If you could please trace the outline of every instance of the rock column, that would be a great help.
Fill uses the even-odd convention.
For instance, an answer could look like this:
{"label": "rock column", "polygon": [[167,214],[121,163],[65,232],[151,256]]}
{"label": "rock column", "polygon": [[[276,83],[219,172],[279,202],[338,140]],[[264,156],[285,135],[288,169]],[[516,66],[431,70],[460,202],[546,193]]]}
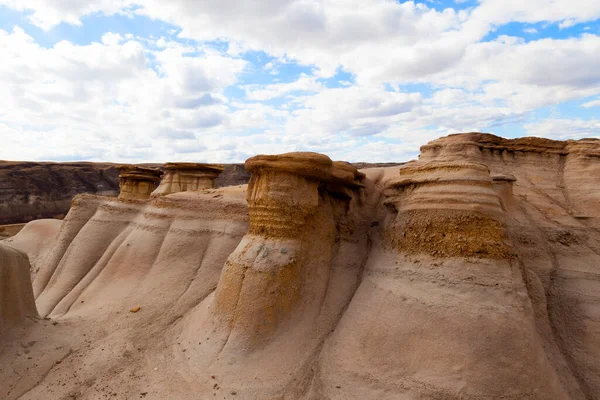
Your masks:
{"label": "rock column", "polygon": [[196,191],[204,189],[209,189],[214,187],[214,181],[223,170],[223,166],[209,164],[197,163],[168,163],[164,165],[165,173],[158,187],[152,193],[151,197],[156,197],[164,195],[186,191]]}
{"label": "rock column", "polygon": [[291,314],[307,316],[319,312],[318,306],[314,311],[311,304],[324,296],[337,233],[335,211],[339,204],[346,202],[360,189],[364,175],[347,163],[333,162],[326,156],[314,153],[289,153],[275,156],[257,156],[247,160],[245,167],[252,175],[247,192],[250,220],[249,233],[243,238],[235,252],[231,254],[224,267],[215,295],[214,314],[236,338],[229,341],[252,346],[271,337],[286,321],[299,321],[303,318],[292,318]]}
{"label": "rock column", "polygon": [[131,165],[124,165],[116,167],[120,172],[119,178],[120,180],[120,190],[119,199],[136,200],[142,200],[150,198],[151,193],[156,189],[159,183],[162,172],[156,169],[142,167]]}
{"label": "rock column", "polygon": [[426,253],[436,256],[479,256],[495,258],[504,258],[509,251],[504,239],[503,225],[504,213],[500,197],[493,187],[493,180],[487,165],[471,161],[443,161],[431,160],[410,163],[400,169],[400,177],[388,182],[385,193],[387,198],[385,203],[398,213],[396,219],[387,233],[388,239],[398,250],[415,253]]}

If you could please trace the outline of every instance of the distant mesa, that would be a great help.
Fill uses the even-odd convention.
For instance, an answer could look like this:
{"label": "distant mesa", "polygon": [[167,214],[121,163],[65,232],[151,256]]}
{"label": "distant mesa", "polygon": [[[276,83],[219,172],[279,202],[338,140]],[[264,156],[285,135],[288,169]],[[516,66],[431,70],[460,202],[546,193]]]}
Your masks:
{"label": "distant mesa", "polygon": [[215,179],[223,172],[224,168],[219,165],[199,163],[183,162],[171,162],[164,165],[165,172],[159,186],[152,192],[151,197],[156,197],[169,194],[187,191],[196,191],[204,189],[209,189],[215,187]]}
{"label": "distant mesa", "polygon": [[119,171],[120,190],[119,199],[136,200],[142,200],[150,198],[151,194],[157,187],[161,180],[162,171],[156,169],[143,167],[132,165],[121,165],[117,167]]}

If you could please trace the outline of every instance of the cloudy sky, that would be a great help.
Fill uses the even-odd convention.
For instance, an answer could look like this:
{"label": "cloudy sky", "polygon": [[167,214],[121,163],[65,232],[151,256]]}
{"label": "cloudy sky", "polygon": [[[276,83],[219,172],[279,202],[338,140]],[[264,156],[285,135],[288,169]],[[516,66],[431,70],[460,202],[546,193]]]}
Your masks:
{"label": "cloudy sky", "polygon": [[448,0],[408,1],[377,0],[0,0],[0,159],[22,160],[150,162],[183,161],[240,162],[255,154],[313,150],[347,161],[401,161],[415,157],[421,144],[445,134],[464,131],[485,131],[508,137],[535,135],[558,139],[600,137],[600,0]]}

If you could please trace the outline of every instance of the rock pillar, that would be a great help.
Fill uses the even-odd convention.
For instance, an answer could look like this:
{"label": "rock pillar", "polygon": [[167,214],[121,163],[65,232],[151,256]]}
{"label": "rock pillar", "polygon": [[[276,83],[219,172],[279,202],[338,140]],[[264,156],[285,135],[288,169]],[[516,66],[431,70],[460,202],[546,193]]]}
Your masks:
{"label": "rock pillar", "polygon": [[120,172],[119,178],[120,180],[120,190],[119,199],[127,199],[142,200],[150,198],[151,193],[156,189],[159,183],[162,172],[156,169],[142,167],[131,165],[123,165],[116,167]]}
{"label": "rock pillar", "polygon": [[209,164],[197,163],[168,163],[164,165],[165,172],[159,186],[152,193],[151,197],[156,197],[164,195],[186,191],[196,191],[204,189],[209,189],[214,187],[214,181],[223,170],[223,166]]}

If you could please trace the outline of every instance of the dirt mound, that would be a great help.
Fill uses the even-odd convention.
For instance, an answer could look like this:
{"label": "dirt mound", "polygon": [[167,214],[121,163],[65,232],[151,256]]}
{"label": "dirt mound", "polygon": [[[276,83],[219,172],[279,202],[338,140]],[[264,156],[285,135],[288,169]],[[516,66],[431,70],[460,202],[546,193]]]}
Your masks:
{"label": "dirt mound", "polygon": [[[252,157],[245,166],[253,174],[248,185],[174,193],[141,201],[89,195],[77,196],[50,250],[36,262],[40,267],[33,284],[38,312],[52,319],[26,323],[0,339],[0,374],[5,398],[161,398],[414,399],[595,399],[600,391],[600,267],[600,141],[588,140],[559,142],[533,138],[509,140],[477,132],[441,138],[423,146],[419,160],[398,167],[358,170],[348,163],[334,162],[324,155],[304,153]],[[35,359],[22,358],[24,343]]]}

